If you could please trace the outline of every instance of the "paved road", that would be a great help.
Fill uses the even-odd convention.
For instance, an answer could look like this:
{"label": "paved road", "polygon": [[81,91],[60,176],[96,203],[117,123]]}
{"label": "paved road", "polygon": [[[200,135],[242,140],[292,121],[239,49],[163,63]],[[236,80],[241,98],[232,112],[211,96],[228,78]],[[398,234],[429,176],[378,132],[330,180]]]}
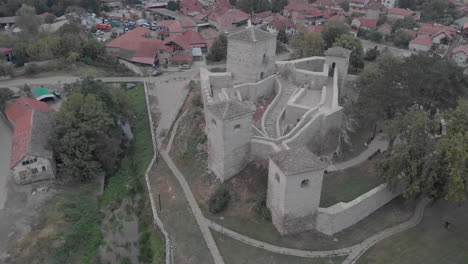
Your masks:
{"label": "paved road", "polygon": [[0,210],[2,210],[4,206],[7,195],[7,184],[9,177],[9,171],[10,155],[12,135],[12,130],[8,127],[7,122],[4,118],[0,116]]}
{"label": "paved road", "polygon": [[383,151],[387,150],[389,142],[388,141],[383,135],[380,134],[376,136],[376,137],[368,146],[366,150],[360,153],[358,156],[351,159],[343,162],[330,165],[327,169],[327,171],[334,171],[343,170],[347,168],[352,167],[361,163],[368,159],[370,156],[380,149],[382,151]]}

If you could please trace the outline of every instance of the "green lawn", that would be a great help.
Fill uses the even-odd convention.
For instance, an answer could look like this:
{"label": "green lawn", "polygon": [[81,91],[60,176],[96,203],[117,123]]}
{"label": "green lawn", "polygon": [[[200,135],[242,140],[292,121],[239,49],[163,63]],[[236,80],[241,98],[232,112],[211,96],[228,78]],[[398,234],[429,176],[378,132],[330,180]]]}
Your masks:
{"label": "green lawn", "polygon": [[[414,228],[399,234],[390,237],[382,241],[371,248],[358,260],[357,264],[411,264],[415,263],[434,264],[464,264],[468,263],[468,227],[467,223],[468,215],[468,201],[461,205],[451,204],[445,201],[438,201],[433,206],[429,205],[426,210],[422,222]],[[443,227],[444,221],[449,221],[452,225],[448,230]]]}
{"label": "green lawn", "polygon": [[322,258],[305,258],[280,254],[272,252],[248,245],[224,235],[215,231],[211,231],[226,264],[287,264],[340,264],[346,257]]}
{"label": "green lawn", "polygon": [[322,207],[329,207],[339,202],[349,202],[383,183],[383,180],[375,175],[372,170],[372,162],[367,161],[362,164],[340,171],[330,172],[324,176],[320,205]]}

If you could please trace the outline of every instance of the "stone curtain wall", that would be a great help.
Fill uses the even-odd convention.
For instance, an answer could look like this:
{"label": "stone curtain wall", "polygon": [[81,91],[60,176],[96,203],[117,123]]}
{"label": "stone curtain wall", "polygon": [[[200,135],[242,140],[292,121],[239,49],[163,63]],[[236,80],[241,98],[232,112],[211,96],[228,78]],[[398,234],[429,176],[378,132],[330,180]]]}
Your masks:
{"label": "stone curtain wall", "polygon": [[266,167],[268,164],[268,157],[273,153],[280,151],[280,148],[274,143],[261,140],[257,139],[252,139],[251,142],[251,160],[259,162],[262,165]]}
{"label": "stone curtain wall", "polygon": [[295,64],[297,69],[300,69],[315,72],[322,72],[324,68],[324,64],[325,62],[324,58],[313,58],[315,59],[307,60],[301,60],[299,61]]}
{"label": "stone curtain wall", "polygon": [[328,208],[319,208],[316,223],[315,229],[328,235],[332,235],[345,229],[357,223],[402,193],[400,192],[392,192],[387,188],[386,184],[382,184],[357,198],[347,203],[340,202]]}
{"label": "stone curtain wall", "polygon": [[257,83],[248,83],[235,86],[233,87],[239,91],[242,98],[242,100],[247,100],[252,102],[256,102],[259,98],[273,95],[278,92],[278,87],[276,79],[276,75],[273,75]]}

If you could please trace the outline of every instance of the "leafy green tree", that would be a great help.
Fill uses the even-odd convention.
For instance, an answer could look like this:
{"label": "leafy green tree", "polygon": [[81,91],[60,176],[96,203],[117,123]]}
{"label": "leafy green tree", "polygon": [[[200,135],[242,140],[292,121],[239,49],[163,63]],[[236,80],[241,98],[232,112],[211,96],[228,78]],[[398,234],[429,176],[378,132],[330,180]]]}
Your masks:
{"label": "leafy green tree", "polygon": [[344,34],[337,38],[333,45],[335,47],[339,46],[349,50],[351,50],[350,62],[352,66],[353,66],[358,69],[364,67],[363,54],[363,49],[361,41],[357,38],[349,34]]}
{"label": "leafy green tree", "polygon": [[23,34],[28,34],[26,35],[34,36],[38,33],[39,27],[41,23],[41,18],[36,15],[36,11],[35,8],[25,4],[23,4],[19,10],[18,8],[17,14],[16,25],[20,28],[21,28]]}
{"label": "leafy green tree", "polygon": [[383,160],[378,162],[376,167],[377,174],[386,180],[391,188],[404,187],[404,196],[407,198],[413,198],[423,194],[435,197],[439,196],[442,191],[442,184],[443,180],[438,172],[439,168],[436,161],[430,157],[435,151],[436,142],[433,136],[437,123],[430,119],[430,114],[413,109],[394,120],[389,121],[386,130],[394,143],[392,147],[392,154]]}
{"label": "leafy green tree", "polygon": [[438,151],[442,164],[446,165],[444,172],[446,174],[447,180],[445,191],[445,199],[456,202],[461,202],[466,200],[468,193],[468,100],[460,100],[456,109],[445,116],[447,120],[447,135],[442,137],[438,144]]}
{"label": "leafy green tree", "polygon": [[418,25],[415,20],[411,17],[404,17],[406,18],[395,20],[392,24],[392,31],[395,32],[402,28],[409,29],[413,29],[417,27]]}
{"label": "leafy green tree", "polygon": [[283,43],[287,44],[288,42],[288,36],[285,31],[286,30],[283,29],[279,30],[277,36],[277,40]]}
{"label": "leafy green tree", "polygon": [[65,34],[80,34],[81,32],[81,28],[79,23],[69,22],[60,27],[55,34],[59,36],[61,36]]}
{"label": "leafy green tree", "polygon": [[13,93],[9,88],[0,88],[0,110],[2,113],[5,109],[6,103],[7,101],[12,99],[14,94]]}
{"label": "leafy green tree", "polygon": [[207,60],[215,62],[220,61],[226,59],[227,53],[227,39],[225,35],[221,34],[219,37],[215,39],[211,48],[207,56]]}
{"label": "leafy green tree", "polygon": [[326,24],[323,31],[321,33],[326,45],[326,48],[332,47],[333,43],[335,42],[337,38],[344,34],[348,34],[350,29],[350,27],[346,24],[340,21],[335,20],[337,21],[332,21]]}
{"label": "leafy green tree", "polygon": [[409,43],[413,38],[414,37],[410,34],[401,30],[399,30],[393,34],[392,35],[394,45],[400,48],[408,48]]}
{"label": "leafy green tree", "polygon": [[73,93],[63,104],[60,112],[56,113],[54,128],[50,140],[51,145],[58,156],[62,163],[62,168],[65,174],[77,179],[84,181],[91,179],[96,174],[101,172],[101,165],[98,161],[95,154],[98,137],[106,133],[110,128],[112,124],[112,120],[106,112],[102,101],[92,94],[84,95],[80,93]]}
{"label": "leafy green tree", "polygon": [[180,10],[180,6],[178,1],[169,1],[168,4],[167,8],[170,9],[168,10],[176,11]]}
{"label": "leafy green tree", "polygon": [[236,7],[241,10],[249,14],[250,13],[254,12],[255,13],[259,13],[264,11],[271,10],[271,5],[269,1],[267,0],[237,0],[236,3]]}
{"label": "leafy green tree", "polygon": [[288,4],[288,0],[272,0],[272,12],[277,13],[279,13],[283,11],[285,6],[289,5]]}
{"label": "leafy green tree", "polygon": [[379,42],[381,41],[383,37],[381,33],[377,31],[373,30],[369,32],[368,32],[366,36],[367,38],[368,39],[375,42]]}
{"label": "leafy green tree", "polygon": [[48,24],[51,24],[55,22],[55,16],[51,14],[49,14],[44,18],[44,22]]}
{"label": "leafy green tree", "polygon": [[349,10],[349,3],[348,1],[344,1],[342,2],[338,5],[342,8],[343,8],[344,11],[348,12]]}
{"label": "leafy green tree", "polygon": [[92,59],[95,60],[99,57],[98,56],[102,55],[105,53],[105,49],[103,44],[95,39],[91,39],[86,42],[83,47],[83,57],[87,57]]}
{"label": "leafy green tree", "polygon": [[376,46],[375,48],[369,50],[365,53],[364,58],[365,60],[369,61],[373,61],[380,55],[380,51],[379,51]]}
{"label": "leafy green tree", "polygon": [[319,33],[314,33],[308,32],[301,30],[292,36],[290,40],[290,44],[294,49],[293,58],[300,58],[323,55],[323,53],[325,46],[325,42]]}

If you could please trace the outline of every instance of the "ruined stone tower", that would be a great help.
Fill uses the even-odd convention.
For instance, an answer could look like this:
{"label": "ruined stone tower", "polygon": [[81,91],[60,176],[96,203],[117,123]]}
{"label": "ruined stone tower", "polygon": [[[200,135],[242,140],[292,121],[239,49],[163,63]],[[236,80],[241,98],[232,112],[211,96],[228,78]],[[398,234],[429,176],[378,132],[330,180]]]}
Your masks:
{"label": "ruined stone tower", "polygon": [[214,172],[217,177],[223,181],[228,179],[236,174],[246,166],[250,161],[250,142],[252,135],[252,118],[254,111],[253,107],[246,103],[241,102],[237,100],[230,100],[226,101],[221,101],[213,104],[207,105],[205,113],[208,142],[208,167]]}
{"label": "ruined stone tower", "polygon": [[237,33],[232,34],[228,36],[227,59],[227,72],[231,72],[236,83],[246,83],[257,82],[272,74],[274,66],[274,61],[273,61],[276,51],[276,35],[251,27],[247,27],[247,28]]}
{"label": "ruined stone tower", "polygon": [[320,201],[324,169],[328,166],[318,157],[312,153],[307,148],[303,147],[298,149],[291,149],[278,152],[270,156],[269,165],[267,205],[271,211],[273,224],[281,234],[291,234],[315,228],[315,220]]}
{"label": "ruined stone tower", "polygon": [[325,58],[326,62],[329,66],[329,76],[332,77],[334,72],[335,67],[338,71],[338,79],[339,97],[342,97],[344,92],[344,86],[346,81],[348,70],[349,62],[351,51],[340,47],[333,47],[325,51]]}

